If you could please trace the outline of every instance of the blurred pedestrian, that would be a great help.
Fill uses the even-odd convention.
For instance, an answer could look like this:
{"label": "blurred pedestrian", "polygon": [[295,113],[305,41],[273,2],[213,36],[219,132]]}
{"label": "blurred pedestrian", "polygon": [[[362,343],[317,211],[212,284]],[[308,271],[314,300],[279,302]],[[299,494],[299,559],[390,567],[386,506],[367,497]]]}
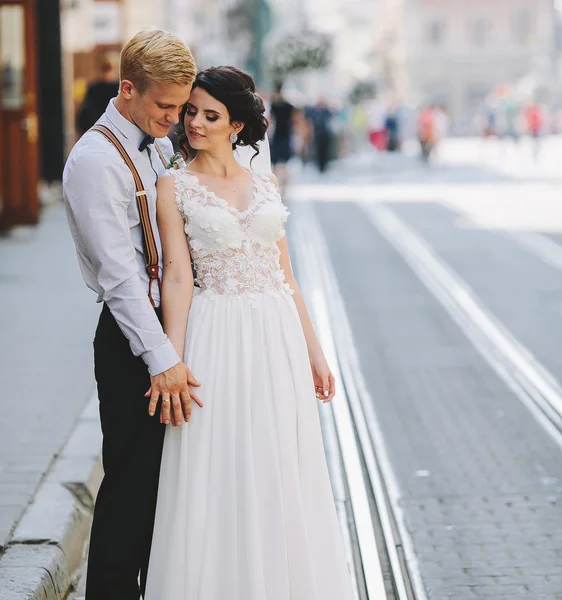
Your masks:
{"label": "blurred pedestrian", "polygon": [[401,147],[400,130],[400,126],[398,112],[396,109],[388,110],[385,120],[385,127],[386,149],[389,152],[395,152],[399,151]]}
{"label": "blurred pedestrian", "polygon": [[367,112],[369,138],[371,145],[379,151],[383,151],[386,150],[387,143],[385,127],[385,122],[387,114],[387,109],[384,103],[376,97],[368,103]]}
{"label": "blurred pedestrian", "polygon": [[519,123],[520,107],[516,101],[513,98],[509,97],[500,100],[498,108],[502,115],[502,120],[504,128],[503,136],[514,142],[518,142],[520,137]]}
{"label": "blurred pedestrian", "polygon": [[332,139],[330,155],[330,160],[335,160],[349,154],[351,147],[351,141],[349,137],[351,113],[348,105],[343,103],[333,111],[331,121]]}
{"label": "blurred pedestrian", "polygon": [[484,111],[482,122],[482,138],[489,138],[496,135],[496,117],[495,108],[490,105],[486,105]]}
{"label": "blurred pedestrian", "polygon": [[325,172],[330,156],[332,137],[331,121],[332,117],[332,113],[328,107],[323,97],[321,97],[315,106],[309,108],[306,113],[312,132],[312,143],[314,147],[314,158],[321,173]]}
{"label": "blurred pedestrian", "polygon": [[526,107],[524,111],[525,121],[529,135],[533,138],[538,138],[542,131],[544,120],[543,111],[541,105],[536,102],[533,102]]}
{"label": "blurred pedestrian", "polygon": [[535,157],[537,157],[539,152],[539,139],[543,129],[544,123],[544,114],[543,109],[539,103],[533,102],[526,107],[524,111],[524,116],[528,133],[535,142],[534,149]]}
{"label": "blurred pedestrian", "polygon": [[312,131],[308,123],[305,109],[300,108],[295,110],[293,121],[293,149],[295,154],[301,161],[304,166],[307,163],[312,159],[311,152],[311,147]]}
{"label": "blurred pedestrian", "polygon": [[431,105],[421,108],[418,119],[418,137],[421,149],[421,157],[423,162],[426,163],[429,161],[431,153],[435,145],[437,137],[436,122],[436,115],[434,106]]}
{"label": "blurred pedestrian", "polygon": [[367,143],[368,121],[367,111],[364,104],[358,104],[352,107],[350,121],[349,125],[350,129],[352,145],[352,151],[356,152],[364,148]]}
{"label": "blurred pedestrian", "polygon": [[534,161],[538,160],[541,148],[541,137],[545,127],[545,108],[537,102],[533,102],[526,107],[523,112],[523,116],[525,121],[527,131],[531,138],[533,143],[532,149]]}
{"label": "blurred pedestrian", "polygon": [[105,111],[109,102],[112,98],[116,97],[119,91],[119,80],[115,63],[110,57],[104,57],[100,66],[101,78],[89,84],[83,101],[77,113],[76,125],[77,131],[80,136],[90,129]]}
{"label": "blurred pedestrian", "polygon": [[434,116],[433,114],[435,133],[432,153],[439,153],[442,142],[446,139],[449,133],[450,123],[450,118],[446,108],[444,105],[437,105],[434,109]]}
{"label": "blurred pedestrian", "polygon": [[279,182],[280,188],[283,189],[287,183],[288,174],[287,169],[287,164],[293,155],[293,133],[295,113],[295,107],[284,98],[282,94],[282,83],[277,83],[275,89],[271,102],[270,113],[274,130],[270,139],[271,157],[274,172]]}

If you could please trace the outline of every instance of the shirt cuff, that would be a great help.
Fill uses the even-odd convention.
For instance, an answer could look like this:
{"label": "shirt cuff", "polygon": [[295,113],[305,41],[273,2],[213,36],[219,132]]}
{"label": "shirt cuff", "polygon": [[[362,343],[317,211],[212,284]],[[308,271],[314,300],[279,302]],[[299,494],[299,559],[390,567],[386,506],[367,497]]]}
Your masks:
{"label": "shirt cuff", "polygon": [[146,352],[142,355],[143,361],[147,364],[150,375],[153,376],[157,375],[165,371],[179,363],[181,361],[169,338],[164,344],[150,351]]}

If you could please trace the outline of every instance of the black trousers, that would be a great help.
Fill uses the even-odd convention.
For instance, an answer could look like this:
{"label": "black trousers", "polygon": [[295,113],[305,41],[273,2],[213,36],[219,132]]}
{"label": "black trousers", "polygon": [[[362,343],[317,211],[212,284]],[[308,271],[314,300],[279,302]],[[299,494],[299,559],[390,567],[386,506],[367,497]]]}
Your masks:
{"label": "black trousers", "polygon": [[316,158],[318,167],[321,173],[325,172],[327,164],[329,160],[330,156],[330,136],[326,134],[327,135],[318,135],[315,141],[316,145]]}
{"label": "black trousers", "polygon": [[153,528],[161,457],[165,428],[159,421],[159,411],[151,418],[148,413],[149,400],[144,396],[150,385],[149,373],[142,359],[133,355],[127,340],[119,328],[109,309],[104,305],[96,332],[94,343],[95,377],[97,382],[103,442],[102,452],[104,476],[96,501],[90,541],[86,591],[86,600],[137,600],[144,592]]}

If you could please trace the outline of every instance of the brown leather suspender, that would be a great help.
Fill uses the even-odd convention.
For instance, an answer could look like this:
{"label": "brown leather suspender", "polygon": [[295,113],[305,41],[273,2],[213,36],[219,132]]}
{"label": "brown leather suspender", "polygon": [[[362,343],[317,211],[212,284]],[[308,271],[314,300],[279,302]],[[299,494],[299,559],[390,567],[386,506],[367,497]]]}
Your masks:
{"label": "brown leather suspender", "polygon": [[163,165],[164,165],[164,168],[167,168],[168,164],[157,142],[155,140],[154,145],[155,147]]}
{"label": "brown leather suspender", "polygon": [[[152,285],[155,280],[161,293],[161,284],[159,276],[159,258],[153,230],[149,215],[147,194],[137,169],[124,147],[112,131],[107,126],[96,124],[89,131],[95,131],[101,134],[116,147],[132,174],[135,183],[137,204],[143,233],[143,240],[144,254],[147,272],[149,276],[149,286],[148,295],[153,308],[155,305],[152,295]],[[163,163],[166,167],[164,156],[156,143],[157,149]]]}

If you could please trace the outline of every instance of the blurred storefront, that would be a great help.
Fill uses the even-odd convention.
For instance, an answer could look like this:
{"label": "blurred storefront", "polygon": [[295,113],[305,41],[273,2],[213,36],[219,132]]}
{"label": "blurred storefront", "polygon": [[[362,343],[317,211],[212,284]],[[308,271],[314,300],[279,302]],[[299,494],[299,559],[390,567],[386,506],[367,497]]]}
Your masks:
{"label": "blurred storefront", "polygon": [[0,148],[0,231],[16,225],[37,223],[40,212],[40,181],[47,183],[60,181],[64,161],[61,53],[59,0],[0,0],[0,138],[3,142]]}
{"label": "blurred storefront", "polygon": [[1,62],[0,85],[0,159],[0,228],[4,229],[16,223],[35,223],[38,217],[38,196],[37,192],[38,170],[38,143],[39,137],[38,114],[38,85],[36,24],[37,14],[35,2],[28,0],[0,0],[0,58]]}
{"label": "blurred storefront", "polygon": [[120,0],[75,0],[65,4],[61,15],[63,59],[64,74],[63,79],[63,89],[65,104],[65,153],[68,153],[77,139],[76,126],[76,114],[85,96],[88,84],[99,77],[101,63],[108,57],[116,62],[124,40],[124,3]]}

